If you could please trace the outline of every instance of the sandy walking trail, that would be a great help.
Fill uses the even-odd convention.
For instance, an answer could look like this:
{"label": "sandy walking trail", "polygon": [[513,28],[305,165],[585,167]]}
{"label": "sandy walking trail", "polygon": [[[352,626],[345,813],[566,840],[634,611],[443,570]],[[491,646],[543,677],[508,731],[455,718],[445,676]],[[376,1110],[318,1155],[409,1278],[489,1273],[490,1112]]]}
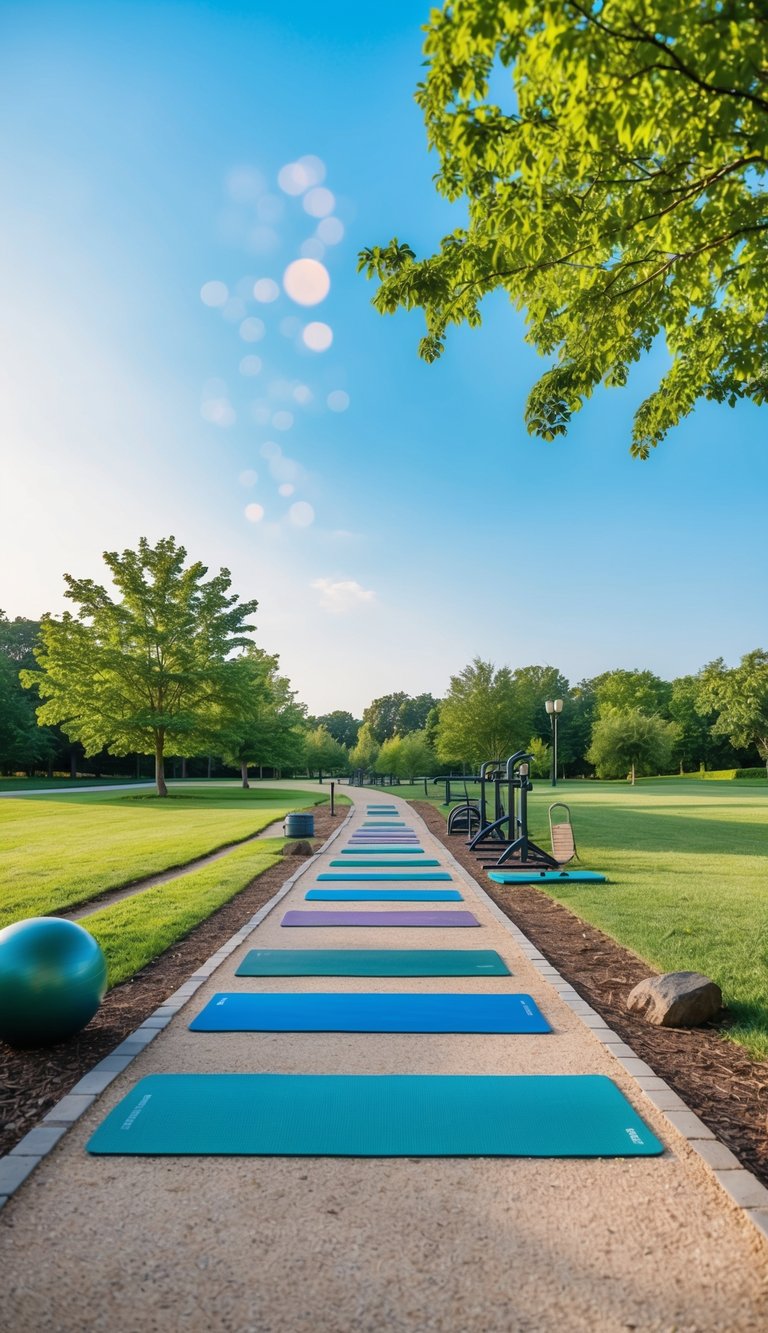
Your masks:
{"label": "sandy walking trail", "polygon": [[[280,925],[285,910],[340,905],[304,902],[304,895],[380,797],[351,791],[356,809],[333,843],[149,1046],[91,1107],[0,1213],[1,1324],[15,1333],[166,1333],[177,1330],[225,1333],[406,1333],[433,1329],[445,1333],[599,1333],[627,1329],[684,1333],[764,1331],[768,1326],[767,1249],[757,1233],[721,1191],[704,1164],[642,1094],[635,1082],[521,951],[514,931],[404,802],[388,792],[379,799],[404,810],[426,852],[450,871],[483,929],[287,930]],[[603,1073],[613,1078],[668,1149],[662,1157],[606,1160],[91,1157],[83,1146],[107,1112],[141,1076],[160,1072],[263,1072],[287,1073]],[[528,992],[555,1028],[545,1036],[252,1033],[190,1033],[186,1024],[218,990]],[[512,968],[512,977],[416,978],[237,978],[234,970],[249,948],[495,948]]]}

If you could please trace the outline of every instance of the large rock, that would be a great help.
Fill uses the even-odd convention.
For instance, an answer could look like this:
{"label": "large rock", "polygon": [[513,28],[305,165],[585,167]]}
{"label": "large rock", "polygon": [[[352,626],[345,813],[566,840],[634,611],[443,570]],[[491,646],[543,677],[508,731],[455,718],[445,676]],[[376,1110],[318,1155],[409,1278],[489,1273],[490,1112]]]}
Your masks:
{"label": "large rock", "polygon": [[705,1023],[720,1012],[722,1005],[722,994],[719,986],[706,976],[693,972],[681,971],[648,978],[635,986],[627,998],[628,1009],[642,1014],[647,1022],[657,1026],[686,1027]]}
{"label": "large rock", "polygon": [[297,856],[306,858],[313,854],[313,848],[311,843],[307,840],[300,839],[293,842],[284,844],[281,850],[282,855]]}

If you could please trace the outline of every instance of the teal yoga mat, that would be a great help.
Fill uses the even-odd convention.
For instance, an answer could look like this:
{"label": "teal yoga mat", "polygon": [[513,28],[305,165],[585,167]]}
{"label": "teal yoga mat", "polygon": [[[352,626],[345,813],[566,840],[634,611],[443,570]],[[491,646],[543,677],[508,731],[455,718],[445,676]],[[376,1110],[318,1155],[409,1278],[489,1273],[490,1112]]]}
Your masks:
{"label": "teal yoga mat", "polygon": [[272,1031],[291,1032],[344,1032],[434,1034],[541,1034],[551,1032],[550,1026],[528,994],[404,993],[400,992],[346,993],[318,992],[225,992],[215,994],[187,1026],[194,1032]]}
{"label": "teal yoga mat", "polygon": [[346,874],[332,873],[324,873],[316,875],[318,882],[347,882],[370,881],[382,882],[387,881],[433,881],[452,882],[452,877],[449,872],[436,871],[427,871],[429,872],[410,874],[405,872],[387,873],[383,872]]}
{"label": "teal yoga mat", "polygon": [[236,970],[237,976],[361,976],[384,977],[435,976],[488,976],[511,975],[509,968],[497,952],[490,950],[378,950],[334,949],[325,950],[257,949],[249,952]]}
{"label": "teal yoga mat", "polygon": [[421,861],[401,859],[383,860],[354,860],[344,861],[339,859],[330,861],[330,867],[346,868],[376,868],[435,867],[441,865],[437,859],[426,859]]}
{"label": "teal yoga mat", "polygon": [[501,884],[548,882],[606,882],[606,877],[600,873],[588,871],[518,871],[490,870],[489,877],[492,881]]}
{"label": "teal yoga mat", "polygon": [[91,1154],[168,1155],[399,1156],[624,1157],[658,1155],[664,1149],[613,1082],[604,1076],[533,1076],[202,1074],[153,1074],[139,1081],[108,1115],[86,1145]]}
{"label": "teal yoga mat", "polygon": [[457,890],[445,889],[434,890],[422,889],[389,889],[381,888],[371,889],[360,888],[356,889],[312,889],[305,894],[305,901],[338,901],[403,902],[412,901],[431,902],[464,901],[463,897]]}

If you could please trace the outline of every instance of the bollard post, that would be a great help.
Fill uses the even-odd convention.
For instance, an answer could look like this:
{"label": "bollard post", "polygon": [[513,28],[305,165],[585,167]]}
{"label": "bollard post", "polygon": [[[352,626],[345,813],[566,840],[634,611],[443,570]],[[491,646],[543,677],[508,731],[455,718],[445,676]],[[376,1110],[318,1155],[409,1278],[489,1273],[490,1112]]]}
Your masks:
{"label": "bollard post", "polygon": [[331,815],[335,815],[335,782],[331,780],[330,785],[330,811]]}

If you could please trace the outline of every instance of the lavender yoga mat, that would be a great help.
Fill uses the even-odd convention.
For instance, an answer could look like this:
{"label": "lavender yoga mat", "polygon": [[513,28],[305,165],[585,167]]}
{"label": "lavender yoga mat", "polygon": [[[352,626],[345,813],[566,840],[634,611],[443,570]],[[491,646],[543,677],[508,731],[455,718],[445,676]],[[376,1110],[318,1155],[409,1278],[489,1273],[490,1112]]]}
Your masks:
{"label": "lavender yoga mat", "polygon": [[310,911],[295,910],[286,912],[281,922],[282,927],[351,926],[376,927],[478,927],[480,923],[472,913],[467,911],[328,911],[316,910]]}

